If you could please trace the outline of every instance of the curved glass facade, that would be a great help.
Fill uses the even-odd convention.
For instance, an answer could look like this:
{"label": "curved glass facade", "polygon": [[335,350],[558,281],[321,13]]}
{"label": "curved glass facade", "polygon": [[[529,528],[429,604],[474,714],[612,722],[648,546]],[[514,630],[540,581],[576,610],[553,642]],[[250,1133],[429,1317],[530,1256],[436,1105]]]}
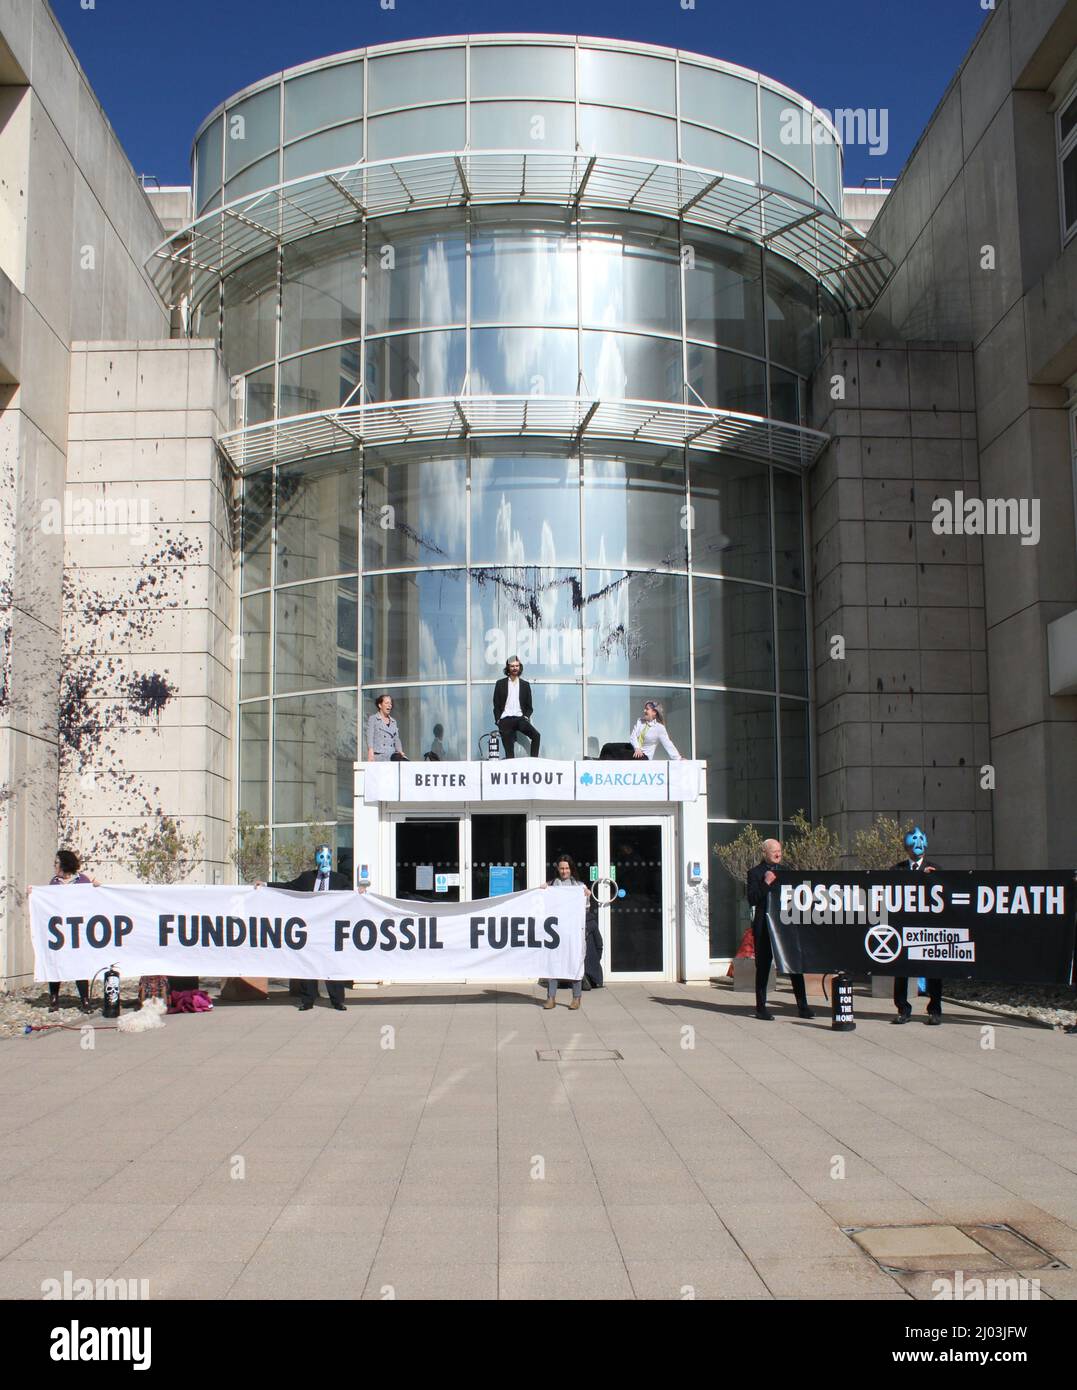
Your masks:
{"label": "curved glass facade", "polygon": [[465,149],[577,150],[672,160],[724,171],[841,211],[841,148],[829,119],[800,96],[764,76],[698,54],[622,43],[611,46],[563,37],[474,36],[460,41],[423,41],[357,51],[275,75],[227,101],[202,124],[194,148],[195,207],[199,215],[246,194],[310,174],[366,161]]}
{"label": "curved glass facade", "polygon": [[[732,837],[746,820],[774,827],[811,805],[808,616],[801,474],[779,465],[697,447],[583,437],[453,439],[437,445],[409,443],[402,428],[400,442],[284,462],[247,475],[243,491],[238,805],[285,840],[309,820],[331,824],[339,848],[351,846],[353,760],[364,757],[363,728],[377,692],[390,690],[407,755],[473,759],[492,724],[491,691],[508,655],[519,653],[532,684],[545,757],[596,757],[603,742],[625,740],[645,698],[661,698],[678,749],[708,761],[713,842]],[[192,316],[195,334],[219,333],[241,428],[346,407],[434,397],[557,396],[706,406],[800,424],[805,384],[825,338],[844,327],[839,305],[809,274],[756,243],[673,220],[606,210],[580,206],[484,206],[366,218],[281,246],[232,272]],[[199,198],[210,201],[262,166],[286,178],[302,146],[327,169],[349,139],[372,160],[400,150],[435,110],[443,142],[516,131],[516,98],[587,148],[659,155],[666,126],[674,159],[698,130],[696,156],[716,166],[738,144],[757,162],[782,159],[771,132],[789,94],[704,59],[503,40],[344,57],[247,92],[209,122],[198,139]],[[712,864],[712,955],[732,953],[732,920]],[[234,112],[245,116],[246,164],[220,143]],[[818,181],[821,145],[800,153],[800,172]]]}
{"label": "curved glass facade", "polygon": [[[347,405],[457,395],[576,395],[701,405],[802,423],[805,381],[818,359],[823,324],[842,318],[840,307],[806,272],[744,240],[654,218],[527,207],[402,216],[352,224],[264,255],[223,280],[221,339],[239,410],[236,424],[248,425]],[[217,305],[205,312],[195,332],[217,332]]]}

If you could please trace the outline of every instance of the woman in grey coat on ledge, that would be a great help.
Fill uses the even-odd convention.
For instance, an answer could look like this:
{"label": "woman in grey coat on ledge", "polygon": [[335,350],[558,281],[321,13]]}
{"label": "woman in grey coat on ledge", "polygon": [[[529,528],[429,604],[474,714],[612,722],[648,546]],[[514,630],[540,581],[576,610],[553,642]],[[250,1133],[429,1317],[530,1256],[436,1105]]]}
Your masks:
{"label": "woman in grey coat on ledge", "polygon": [[393,699],[386,693],[378,696],[375,702],[376,712],[370,715],[367,721],[367,759],[373,761],[406,760],[403,750],[396,721],[392,717]]}

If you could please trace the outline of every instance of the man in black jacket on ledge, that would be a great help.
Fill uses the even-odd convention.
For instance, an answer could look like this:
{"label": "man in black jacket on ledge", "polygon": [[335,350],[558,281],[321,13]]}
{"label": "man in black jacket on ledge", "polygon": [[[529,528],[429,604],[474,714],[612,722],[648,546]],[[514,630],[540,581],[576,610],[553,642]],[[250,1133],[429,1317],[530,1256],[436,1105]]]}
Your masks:
{"label": "man in black jacket on ledge", "polygon": [[530,756],[539,757],[540,735],[530,722],[533,706],[530,684],[522,679],[522,664],[517,656],[512,656],[506,663],[503,677],[496,682],[493,700],[494,718],[501,736],[504,757],[513,759],[516,732],[523,733],[530,741]]}
{"label": "man in black jacket on ledge", "polygon": [[[907,861],[894,865],[892,869],[928,873],[936,871],[938,866],[926,859],[927,839],[925,832],[917,826],[903,838],[907,854]],[[898,1014],[891,1022],[898,1025],[907,1023],[912,1013],[912,1008],[908,1001],[908,977],[895,977],[893,997]],[[929,997],[926,1022],[930,1025],[940,1025],[942,1020],[942,978],[927,979]]]}
{"label": "man in black jacket on ledge", "polygon": [[[750,906],[754,908],[753,933],[755,948],[755,961],[756,1017],[765,1021],[772,1021],[774,1016],[767,1010],[766,990],[773,957],[772,944],[766,910],[770,887],[775,881],[782,856],[782,844],[774,838],[763,841],[763,860],[747,873],[747,896]],[[804,975],[799,972],[790,975],[800,1018],[814,1018],[814,1012],[807,1003]]]}

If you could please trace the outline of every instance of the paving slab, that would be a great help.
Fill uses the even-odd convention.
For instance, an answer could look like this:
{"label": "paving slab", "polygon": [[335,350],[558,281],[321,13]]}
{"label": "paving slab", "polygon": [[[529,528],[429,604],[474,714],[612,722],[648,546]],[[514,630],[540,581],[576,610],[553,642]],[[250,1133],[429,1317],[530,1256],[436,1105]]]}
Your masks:
{"label": "paving slab", "polygon": [[[1077,1097],[1072,1084],[1073,1044],[1052,1031],[997,1024],[994,1049],[979,1047],[984,1015],[951,1007],[944,1029],[891,1029],[886,1008],[858,1010],[858,1031],[843,1035],[783,1012],[773,1025],[757,1026],[748,999],[724,988],[631,983],[588,994],[581,1012],[543,1011],[534,987],[412,986],[353,993],[346,1016],[323,1007],[306,1016],[272,1001],[228,1006],[145,1035],[100,1034],[93,1052],[81,1051],[78,1034],[41,1034],[0,1043],[0,1298],[41,1298],[43,1281],[64,1277],[148,1279],[151,1298],[775,1299],[901,1299],[929,1296],[931,1271],[895,1279],[858,1247],[843,1227],[889,1227],[877,1257],[897,1260],[913,1236],[901,1228],[935,1228],[926,1259],[961,1260],[950,1227],[1007,1221],[1067,1267],[1024,1271],[1049,1299],[1077,1297]],[[539,1049],[576,1050],[575,1061],[539,1062]],[[579,1049],[622,1053],[622,1060],[579,1061]],[[680,1046],[685,1024],[694,1027],[693,1048]]]}

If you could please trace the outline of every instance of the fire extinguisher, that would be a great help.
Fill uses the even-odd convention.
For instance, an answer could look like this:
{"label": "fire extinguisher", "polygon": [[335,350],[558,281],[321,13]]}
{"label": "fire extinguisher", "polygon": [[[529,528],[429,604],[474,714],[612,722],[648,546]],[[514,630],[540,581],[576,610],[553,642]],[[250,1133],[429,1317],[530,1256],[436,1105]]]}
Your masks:
{"label": "fire extinguisher", "polygon": [[114,1019],[120,1017],[120,985],[121,977],[113,964],[104,974],[103,983],[103,1000],[102,1017],[109,1019]]}
{"label": "fire extinguisher", "polygon": [[856,1027],[853,1003],[853,980],[846,972],[840,972],[834,975],[832,982],[832,1031],[853,1031]]}

